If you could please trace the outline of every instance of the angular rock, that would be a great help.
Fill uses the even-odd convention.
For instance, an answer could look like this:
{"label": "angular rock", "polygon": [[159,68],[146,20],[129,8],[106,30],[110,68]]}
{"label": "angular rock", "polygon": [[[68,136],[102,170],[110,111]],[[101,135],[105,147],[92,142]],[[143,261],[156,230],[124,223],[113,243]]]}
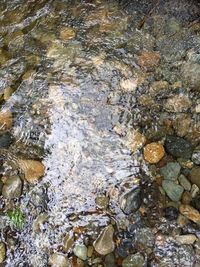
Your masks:
{"label": "angular rock", "polygon": [[165,148],[167,152],[171,155],[176,158],[179,158],[190,159],[192,155],[192,150],[193,150],[190,142],[180,137],[178,137],[170,135],[169,137],[168,135],[165,141]]}
{"label": "angular rock", "polygon": [[18,163],[21,170],[24,174],[25,175],[25,179],[30,183],[34,183],[38,181],[42,176],[44,176],[45,171],[45,167],[44,166],[41,162],[34,160],[20,160],[22,159],[18,160]]}
{"label": "angular rock", "polygon": [[192,169],[189,177],[191,182],[194,184],[196,184],[200,189],[200,167],[196,167],[192,168]]}
{"label": "angular rock", "polygon": [[122,267],[143,267],[145,262],[145,260],[144,256],[140,253],[138,251],[138,253],[130,255],[126,258],[124,259],[122,263]]}
{"label": "angular rock", "polygon": [[190,220],[198,224],[199,226],[200,222],[200,213],[197,211],[199,210],[197,210],[192,207],[188,205],[180,205],[179,209],[180,213],[186,217]]}
{"label": "angular rock", "polygon": [[101,255],[106,255],[114,251],[115,247],[115,245],[113,239],[114,229],[112,225],[108,225],[108,226],[104,228],[98,237],[94,242],[93,245],[96,251]]}
{"label": "angular rock", "polygon": [[129,214],[138,210],[140,207],[142,203],[141,191],[140,188],[137,187],[126,193],[121,197],[120,202],[120,207],[123,211],[125,214]]}
{"label": "angular rock", "polygon": [[7,178],[3,186],[2,190],[2,194],[4,198],[8,199],[17,198],[21,196],[22,190],[22,183],[21,179],[17,176],[12,176],[8,178]]}
{"label": "angular rock", "polygon": [[79,258],[84,261],[87,259],[87,247],[83,244],[78,244],[74,247],[73,251],[75,255]]}
{"label": "angular rock", "polygon": [[180,164],[176,162],[170,162],[165,166],[160,169],[160,172],[164,179],[168,180],[172,180],[176,181],[180,172],[181,168]]}
{"label": "angular rock", "polygon": [[50,266],[55,267],[64,267],[68,266],[68,263],[66,257],[64,255],[57,253],[55,253],[51,255],[49,259],[49,262]]}
{"label": "angular rock", "polygon": [[181,199],[182,194],[184,190],[183,187],[170,180],[163,180],[162,182],[162,186],[167,195],[172,201],[177,202]]}
{"label": "angular rock", "polygon": [[161,144],[153,142],[154,143],[147,144],[144,148],[144,159],[148,162],[154,164],[159,162],[163,157],[165,153],[164,147]]}

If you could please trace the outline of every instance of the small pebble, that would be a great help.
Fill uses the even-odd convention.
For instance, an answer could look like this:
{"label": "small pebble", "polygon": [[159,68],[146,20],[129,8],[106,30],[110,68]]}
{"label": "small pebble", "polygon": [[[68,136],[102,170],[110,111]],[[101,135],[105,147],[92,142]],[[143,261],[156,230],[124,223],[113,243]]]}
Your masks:
{"label": "small pebble", "polygon": [[164,147],[161,144],[157,143],[153,143],[155,142],[148,144],[144,147],[144,159],[148,162],[154,164],[159,162],[163,157],[165,153]]}
{"label": "small pebble", "polygon": [[166,207],[164,210],[165,216],[169,221],[176,220],[178,216],[179,212],[178,209],[172,206],[168,206],[170,207]]}
{"label": "small pebble", "polygon": [[190,220],[198,224],[200,224],[200,213],[197,211],[199,210],[197,210],[192,207],[188,205],[183,205],[181,204],[179,208],[180,213],[186,217]]}

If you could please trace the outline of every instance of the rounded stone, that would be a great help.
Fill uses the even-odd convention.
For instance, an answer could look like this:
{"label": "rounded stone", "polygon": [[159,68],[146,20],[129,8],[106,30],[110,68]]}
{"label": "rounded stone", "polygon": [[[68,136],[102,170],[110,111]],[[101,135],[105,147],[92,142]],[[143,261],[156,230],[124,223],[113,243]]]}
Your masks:
{"label": "rounded stone", "polygon": [[9,132],[5,132],[7,133],[2,133],[4,134],[0,135],[0,148],[7,148],[11,145],[12,141],[12,137],[10,133]]}
{"label": "rounded stone", "polygon": [[172,206],[168,206],[170,207],[166,207],[164,210],[165,216],[169,221],[176,220],[178,217],[179,212],[178,209]]}
{"label": "rounded stone", "polygon": [[158,143],[152,142],[154,143],[147,144],[144,148],[144,159],[148,162],[152,164],[158,163],[163,157],[165,155],[165,151],[163,145],[162,145]]}
{"label": "rounded stone", "polygon": [[181,199],[182,194],[184,190],[182,186],[178,185],[176,182],[169,180],[163,180],[162,182],[162,186],[167,195],[172,201],[177,202]]}
{"label": "rounded stone", "polygon": [[73,251],[75,255],[79,258],[84,261],[87,259],[87,247],[83,244],[78,244],[74,247]]}
{"label": "rounded stone", "polygon": [[192,160],[196,165],[200,165],[200,146],[198,146],[198,148],[197,146],[193,152],[192,156]]}

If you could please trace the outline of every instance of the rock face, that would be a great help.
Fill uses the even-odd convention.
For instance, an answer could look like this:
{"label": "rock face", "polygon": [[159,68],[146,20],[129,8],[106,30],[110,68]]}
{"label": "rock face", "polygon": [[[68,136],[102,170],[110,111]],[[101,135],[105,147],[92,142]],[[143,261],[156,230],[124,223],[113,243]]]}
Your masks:
{"label": "rock face", "polygon": [[2,189],[2,193],[3,197],[9,199],[16,198],[20,197],[22,190],[22,183],[21,179],[17,176],[13,176],[8,178],[7,179],[4,184]]}
{"label": "rock face", "polygon": [[160,172],[164,179],[168,180],[172,180],[176,181],[180,172],[181,168],[180,164],[176,162],[170,162],[165,166],[160,169]]}
{"label": "rock face", "polygon": [[103,229],[103,230],[93,244],[94,247],[97,252],[101,255],[106,255],[114,251],[115,247],[115,245],[113,239],[114,229],[112,225],[108,225],[107,227]]}
{"label": "rock face", "polygon": [[164,147],[160,144],[154,142],[149,144],[144,147],[144,157],[146,161],[153,164],[157,163],[161,160],[165,153]]}
{"label": "rock face", "polygon": [[194,167],[191,172],[190,175],[190,179],[193,184],[196,184],[200,189],[200,167]]}
{"label": "rock face", "polygon": [[18,160],[18,163],[21,170],[24,174],[25,175],[25,179],[30,183],[34,183],[38,181],[42,176],[44,176],[45,171],[45,167],[44,166],[41,162],[34,160]]}
{"label": "rock face", "polygon": [[120,207],[123,211],[125,214],[129,214],[138,210],[140,207],[142,203],[141,191],[140,188],[135,188],[130,191],[126,193],[121,197],[120,202]]}
{"label": "rock face", "polygon": [[189,141],[186,140],[180,137],[172,136],[170,135],[169,137],[168,135],[165,141],[165,148],[167,152],[171,155],[176,158],[179,158],[190,159],[192,155],[192,147]]}
{"label": "rock face", "polygon": [[178,202],[181,198],[182,194],[184,190],[182,186],[178,185],[176,182],[169,180],[163,180],[162,182],[162,186],[164,190],[168,196],[172,201]]}
{"label": "rock face", "polygon": [[145,262],[144,256],[140,253],[135,253],[137,254],[130,255],[126,258],[124,259],[122,263],[122,267],[143,267]]}

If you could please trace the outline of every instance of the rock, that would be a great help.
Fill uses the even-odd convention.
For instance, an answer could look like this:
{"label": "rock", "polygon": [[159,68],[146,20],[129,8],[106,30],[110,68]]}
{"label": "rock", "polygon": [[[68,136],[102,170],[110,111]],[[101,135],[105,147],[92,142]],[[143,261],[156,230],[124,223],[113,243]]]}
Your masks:
{"label": "rock", "polygon": [[195,184],[193,184],[191,188],[191,191],[190,191],[192,198],[195,198],[198,194],[200,190],[198,186]]}
{"label": "rock", "polygon": [[185,235],[175,236],[175,240],[180,244],[189,244],[187,245],[192,244],[197,240],[197,237],[194,235],[192,234],[189,234]]}
{"label": "rock", "polygon": [[138,252],[138,253],[130,255],[126,258],[124,259],[122,263],[122,267],[143,267],[145,263],[145,259],[143,255],[142,254]]}
{"label": "rock", "polygon": [[197,146],[194,150],[192,156],[192,160],[196,165],[200,165],[200,146]]}
{"label": "rock", "polygon": [[186,191],[190,191],[191,189],[191,185],[187,178],[183,175],[181,174],[178,178],[180,184]]}
{"label": "rock", "polygon": [[2,193],[3,197],[8,199],[17,198],[21,196],[22,190],[22,183],[21,179],[17,176],[12,176],[8,178],[7,178],[4,184],[2,189]]}
{"label": "rock", "polygon": [[140,228],[142,229],[138,229],[135,234],[135,241],[138,248],[139,246],[139,249],[145,250],[148,254],[151,253],[154,246],[155,241],[155,237],[152,231],[152,229],[148,228]]}
{"label": "rock", "polygon": [[8,148],[11,144],[13,140],[12,141],[12,137],[10,133],[8,132],[1,134],[0,137],[0,148]]}
{"label": "rock", "polygon": [[10,110],[5,109],[1,111],[0,114],[0,126],[1,130],[7,130],[11,128],[12,126],[12,122],[13,122],[12,118],[12,114]]}
{"label": "rock", "polygon": [[178,202],[181,198],[182,194],[184,190],[183,187],[177,184],[173,181],[169,180],[163,180],[162,182],[162,186],[168,197],[173,201]]}
{"label": "rock", "polygon": [[63,248],[64,252],[68,252],[72,247],[73,246],[75,241],[72,233],[67,233],[63,241]]}
{"label": "rock", "polygon": [[155,93],[156,94],[160,92],[161,90],[165,90],[168,89],[169,85],[167,81],[154,81],[151,85],[150,89],[150,93],[153,94]]}
{"label": "rock", "polygon": [[192,169],[189,177],[191,182],[194,184],[196,184],[200,189],[200,167],[193,167]]}
{"label": "rock", "polygon": [[192,204],[191,205],[200,212],[200,196],[198,193],[192,200]]}
{"label": "rock", "polygon": [[186,191],[185,191],[182,196],[181,202],[183,203],[181,204],[185,204],[189,205],[190,204],[192,200],[192,196],[190,192]]}
{"label": "rock", "polygon": [[187,62],[182,67],[181,71],[183,79],[185,82],[189,87],[198,91],[200,91],[200,65],[198,64]]}
{"label": "rock", "polygon": [[114,229],[112,225],[108,225],[108,226],[104,228],[98,237],[94,242],[93,245],[96,251],[101,255],[106,255],[114,251],[115,247],[115,245],[113,239]]}
{"label": "rock", "polygon": [[115,267],[116,266],[115,262],[115,258],[113,254],[112,253],[105,256],[105,261],[106,267]]}
{"label": "rock", "polygon": [[159,52],[149,52],[143,51],[141,55],[138,58],[138,63],[140,66],[141,67],[145,69],[150,69],[155,67],[159,65],[161,57],[160,56]]}
{"label": "rock", "polygon": [[185,112],[190,108],[192,104],[189,98],[185,95],[179,94],[180,95],[176,95],[167,99],[166,104],[165,102],[164,107],[167,111],[176,113],[179,112]]}
{"label": "rock", "polygon": [[178,216],[178,209],[173,206],[168,206],[170,207],[166,207],[164,210],[165,216],[169,221],[176,220]]}
{"label": "rock", "polygon": [[127,79],[122,79],[120,82],[120,86],[122,89],[122,91],[127,92],[131,92],[135,91],[138,85],[138,79],[136,78],[131,78]]}
{"label": "rock", "polygon": [[191,123],[191,119],[190,115],[186,114],[183,114],[179,115],[173,124],[173,126],[175,130],[177,135],[181,137],[183,137],[187,135],[189,131]]}
{"label": "rock", "polygon": [[179,208],[180,213],[190,220],[198,224],[200,224],[200,213],[197,211],[199,210],[197,210],[192,207],[188,205],[183,205],[181,204]]}
{"label": "rock", "polygon": [[61,29],[60,32],[60,38],[65,41],[66,41],[70,40],[74,38],[76,34],[75,35],[75,30],[71,27],[65,27]]}
{"label": "rock", "polygon": [[120,202],[120,207],[126,215],[127,214],[131,214],[133,212],[137,211],[140,207],[142,203],[141,191],[140,188],[137,187],[126,193],[121,197]]}
{"label": "rock", "polygon": [[180,158],[177,159],[177,160],[181,166],[182,167],[184,168],[183,171],[186,171],[186,167],[188,169],[192,169],[193,165],[193,162],[191,160]]}
{"label": "rock", "polygon": [[79,258],[84,261],[87,259],[87,247],[83,244],[79,244],[75,245],[75,246],[73,250],[74,254]]}
{"label": "rock", "polygon": [[45,173],[45,169],[44,165],[40,162],[35,160],[20,160],[22,159],[18,160],[18,163],[21,170],[24,174],[25,175],[25,179],[30,183],[34,183],[38,181]]}
{"label": "rock", "polygon": [[46,213],[40,213],[42,214],[38,215],[36,219],[34,220],[33,225],[33,230],[35,233],[39,233],[41,230],[41,228],[42,224],[48,220],[48,214]]}
{"label": "rock", "polygon": [[96,205],[100,208],[102,209],[106,209],[108,207],[109,203],[109,198],[105,196],[97,196],[95,200]]}
{"label": "rock", "polygon": [[65,256],[59,253],[55,253],[51,255],[49,259],[49,262],[50,266],[55,267],[64,267],[68,266],[68,264],[67,260]]}
{"label": "rock", "polygon": [[168,153],[173,156],[173,157],[178,158],[190,159],[192,154],[192,147],[190,142],[180,137],[178,137],[170,135],[169,137],[168,135],[165,141],[165,148],[167,152]]}
{"label": "rock", "polygon": [[135,152],[143,146],[146,141],[146,139],[143,134],[142,135],[139,131],[135,130],[132,130],[134,131],[131,131],[127,134],[125,144],[132,152]]}
{"label": "rock", "polygon": [[198,113],[200,113],[200,104],[197,104],[195,108],[195,112]]}
{"label": "rock", "polygon": [[91,258],[93,254],[94,250],[93,246],[88,246],[88,249],[87,254],[88,258]]}
{"label": "rock", "polygon": [[4,243],[0,241],[0,263],[1,263],[5,260],[6,254],[6,248]]}
{"label": "rock", "polygon": [[180,172],[181,168],[180,164],[176,162],[170,162],[165,166],[160,169],[160,172],[164,179],[169,180],[171,180],[176,181]]}
{"label": "rock", "polygon": [[148,162],[154,164],[159,162],[163,157],[165,153],[164,147],[161,144],[153,142],[154,143],[147,144],[144,148],[144,159]]}

